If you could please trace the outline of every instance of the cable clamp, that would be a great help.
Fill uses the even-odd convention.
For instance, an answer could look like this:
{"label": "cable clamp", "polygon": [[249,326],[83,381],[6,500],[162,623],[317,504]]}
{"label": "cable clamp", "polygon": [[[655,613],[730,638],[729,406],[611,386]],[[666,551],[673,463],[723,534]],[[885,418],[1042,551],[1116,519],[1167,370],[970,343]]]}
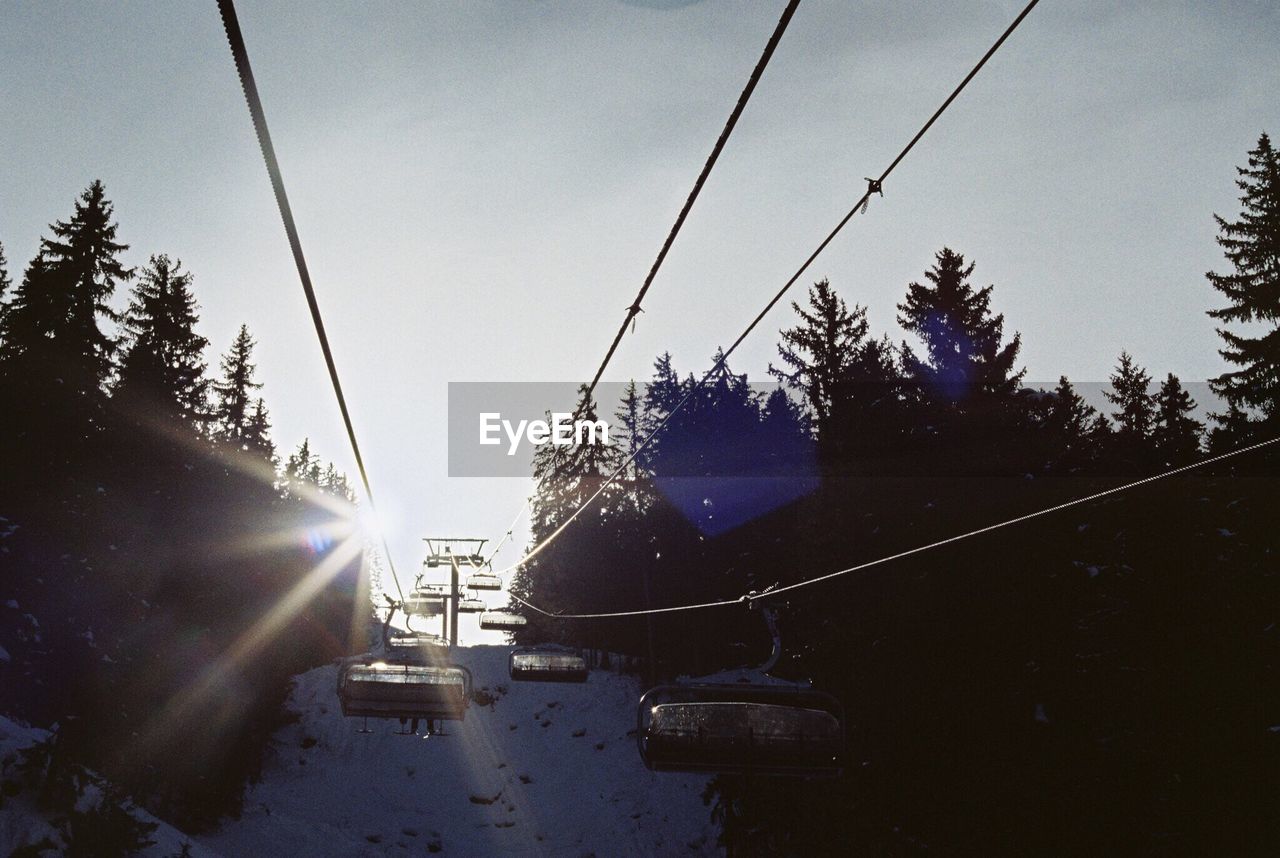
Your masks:
{"label": "cable clamp", "polygon": [[639,314],[644,312],[643,308],[637,303],[628,307],[628,319],[631,324],[631,333],[634,333],[636,328],[636,318]]}
{"label": "cable clamp", "polygon": [[740,597],[739,601],[747,604],[749,608],[754,608],[756,600],[762,599],[772,593],[779,585],[776,581],[761,591],[750,591],[746,594]]}
{"label": "cable clamp", "polygon": [[868,209],[871,195],[878,194],[883,197],[882,181],[868,177],[864,177],[868,184],[867,192],[864,196],[860,209],[860,213],[865,214]]}

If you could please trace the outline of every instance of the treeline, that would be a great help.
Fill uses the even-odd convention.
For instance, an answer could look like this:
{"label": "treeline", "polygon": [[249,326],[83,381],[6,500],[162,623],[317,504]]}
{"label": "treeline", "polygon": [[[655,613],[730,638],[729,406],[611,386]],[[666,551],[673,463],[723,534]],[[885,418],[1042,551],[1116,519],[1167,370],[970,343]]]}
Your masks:
{"label": "treeline", "polygon": [[[270,416],[254,366],[254,340],[245,326],[211,369],[208,340],[200,334],[193,275],[175,258],[159,253],[131,268],[102,182],[93,182],[65,221],[55,221],[16,284],[0,248],[0,614],[0,712],[58,728],[43,776],[47,796],[85,765],[115,782],[152,810],[182,825],[201,826],[236,808],[244,783],[258,768],[291,676],[346,651],[353,627],[363,630],[369,603],[360,581],[363,547],[355,536],[352,489],[331,464],[325,466],[306,442],[281,462],[270,434]],[[325,576],[312,599],[288,599],[315,569]],[[112,301],[127,286],[128,302]]]}
{"label": "treeline", "polygon": [[[1267,853],[1280,844],[1275,815],[1264,811],[1280,782],[1278,663],[1280,652],[1276,455],[1268,447],[1182,476],[791,593],[779,604],[785,655],[777,674],[811,681],[842,699],[850,728],[849,769],[831,784],[716,777],[705,796],[733,855],[974,853]],[[532,525],[534,544],[552,534],[654,428],[664,428],[592,507],[519,571],[512,590],[549,612],[608,612],[726,599],[842,569],[1280,436],[1280,158],[1264,134],[1239,170],[1240,213],[1217,221],[1225,273],[1209,273],[1228,371],[1209,382],[1224,406],[1203,423],[1183,382],[1169,372],[1158,384],[1127,350],[1118,356],[1101,413],[1064,377],[1050,390],[1028,388],[1018,361],[1023,341],[993,308],[993,287],[976,285],[974,263],[945,247],[896,307],[904,343],[873,335],[867,307],[848,305],[826,279],[815,284],[778,342],[777,390],[758,394],[716,356],[707,386],[679,376],[663,354],[648,385],[629,388],[616,413],[631,447],[540,448]],[[761,661],[769,646],[760,620],[741,606],[613,620],[555,620],[531,611],[521,641],[553,640],[640,654],[656,679]],[[578,405],[593,420],[594,402]]]}

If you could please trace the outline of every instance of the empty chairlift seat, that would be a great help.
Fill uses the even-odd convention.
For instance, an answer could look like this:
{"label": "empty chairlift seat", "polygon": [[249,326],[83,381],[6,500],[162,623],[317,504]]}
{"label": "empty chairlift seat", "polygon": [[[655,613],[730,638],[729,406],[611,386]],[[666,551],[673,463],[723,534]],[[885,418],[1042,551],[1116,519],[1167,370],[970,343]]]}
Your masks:
{"label": "empty chairlift seat", "polygon": [[415,659],[419,661],[431,663],[441,663],[448,658],[449,646],[447,641],[437,635],[411,632],[406,634],[395,634],[388,637],[386,643],[386,652],[391,659]]}
{"label": "empty chairlift seat", "polygon": [[478,573],[467,576],[466,585],[468,589],[479,591],[496,591],[501,589],[501,579],[496,575],[485,573]]}
{"label": "empty chairlift seat", "polygon": [[445,599],[441,593],[428,590],[415,590],[404,600],[403,609],[407,615],[432,616],[437,616],[444,613]]}
{"label": "empty chairlift seat", "polygon": [[339,676],[338,692],[344,716],[454,720],[464,720],[471,689],[470,672],[461,667],[407,663],[368,662],[354,661],[344,665]]}
{"label": "empty chairlift seat", "polygon": [[568,650],[544,648],[522,648],[513,651],[509,659],[509,675],[512,680],[564,682],[583,682],[587,680],[588,670],[586,662],[581,655]]}
{"label": "empty chairlift seat", "polygon": [[656,771],[716,772],[770,775],[831,776],[839,774],[844,754],[844,731],[840,704],[830,695],[805,688],[759,685],[689,685],[660,686],[643,695],[639,704],[637,737],[640,753],[647,767]]}
{"label": "empty chairlift seat", "polygon": [[480,568],[485,565],[486,559],[480,554],[455,554],[446,553],[442,554],[429,554],[424,564],[429,568],[448,567],[456,560],[459,566]]}
{"label": "empty chairlift seat", "polygon": [[480,629],[487,630],[514,631],[527,625],[527,619],[522,615],[506,612],[483,612],[479,618]]}
{"label": "empty chairlift seat", "polygon": [[488,607],[482,600],[473,598],[460,598],[457,607],[459,612],[464,613],[483,613]]}

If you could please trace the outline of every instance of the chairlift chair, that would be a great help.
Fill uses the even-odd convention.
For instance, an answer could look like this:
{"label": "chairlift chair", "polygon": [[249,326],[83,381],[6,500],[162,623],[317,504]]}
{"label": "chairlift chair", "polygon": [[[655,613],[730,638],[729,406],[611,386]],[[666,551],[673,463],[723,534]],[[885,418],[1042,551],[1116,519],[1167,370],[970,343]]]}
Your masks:
{"label": "chairlift chair", "polygon": [[467,576],[466,583],[467,588],[477,591],[497,591],[501,589],[502,582],[499,576],[489,573],[477,573]]}
{"label": "chairlift chair", "polygon": [[575,682],[585,682],[588,674],[586,660],[579,654],[565,649],[545,647],[520,648],[513,651],[509,658],[509,675],[512,680],[523,681]]}
{"label": "chairlift chair", "polygon": [[527,619],[522,615],[506,612],[485,612],[480,615],[479,622],[481,630],[514,631],[527,625]]}
{"label": "chairlift chair", "polygon": [[408,615],[435,616],[443,614],[445,609],[445,600],[444,595],[436,591],[430,590],[416,589],[403,601],[403,611]]}
{"label": "chairlift chair", "polygon": [[471,673],[465,667],[363,660],[348,661],[339,672],[338,694],[344,716],[440,720],[464,720],[472,686]]}
{"label": "chairlift chair", "polygon": [[457,604],[457,608],[460,613],[481,613],[487,610],[487,606],[482,600],[475,598],[460,598]]}
{"label": "chairlift chair", "polygon": [[845,737],[841,704],[833,697],[803,684],[775,681],[767,676],[781,656],[781,641],[773,610],[764,606],[760,611],[773,641],[771,656],[756,672],[770,683],[695,683],[658,686],[641,697],[637,712],[637,745],[645,766],[654,771],[713,772],[820,777],[838,775],[842,769]]}
{"label": "chairlift chair", "polygon": [[443,637],[428,633],[411,631],[405,634],[392,634],[386,640],[385,651],[389,660],[411,659],[426,663],[441,664],[448,658],[449,644]]}
{"label": "chairlift chair", "polygon": [[662,685],[647,692],[640,700],[637,716],[637,742],[644,764],[653,771],[741,773],[765,775],[834,776],[840,773],[845,750],[841,708],[833,696],[799,686],[728,684]]}

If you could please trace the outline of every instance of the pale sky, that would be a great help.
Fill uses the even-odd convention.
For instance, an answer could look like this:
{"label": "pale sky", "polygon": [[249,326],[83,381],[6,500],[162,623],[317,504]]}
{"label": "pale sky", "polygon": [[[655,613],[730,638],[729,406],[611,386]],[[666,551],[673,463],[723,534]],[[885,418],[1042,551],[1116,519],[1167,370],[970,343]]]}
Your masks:
{"label": "pale sky", "polygon": [[[526,480],[447,478],[445,399],[448,381],[584,381],[599,361],[775,24],[785,2],[620,2],[284,3],[241,0],[238,11],[302,239],[398,566],[409,574],[420,564],[424,534],[500,536],[530,487]],[[1236,214],[1235,168],[1263,130],[1280,134],[1280,7],[1270,2],[1043,2],[886,184],[867,216],[857,218],[796,288],[826,276],[848,301],[867,305],[873,328],[900,338],[893,307],[945,244],[976,260],[978,284],[995,283],[994,306],[1023,337],[1028,379],[1103,380],[1123,347],[1159,378],[1170,370],[1193,382],[1223,371],[1207,309],[1220,304],[1202,274],[1221,265],[1211,213]],[[45,3],[0,1],[0,233],[16,280],[51,220],[68,217],[77,194],[96,177],[105,181],[133,265],[165,251],[194,271],[204,333],[221,353],[244,322],[258,340],[259,371],[282,453],[310,435],[315,450],[355,473],[214,2]],[[804,0],[607,377],[647,379],[655,354],[670,349],[681,372],[704,369],[717,346],[727,345],[878,174],[1023,5],[1015,2],[828,2]],[[761,381],[790,311],[778,307],[731,366]]]}

